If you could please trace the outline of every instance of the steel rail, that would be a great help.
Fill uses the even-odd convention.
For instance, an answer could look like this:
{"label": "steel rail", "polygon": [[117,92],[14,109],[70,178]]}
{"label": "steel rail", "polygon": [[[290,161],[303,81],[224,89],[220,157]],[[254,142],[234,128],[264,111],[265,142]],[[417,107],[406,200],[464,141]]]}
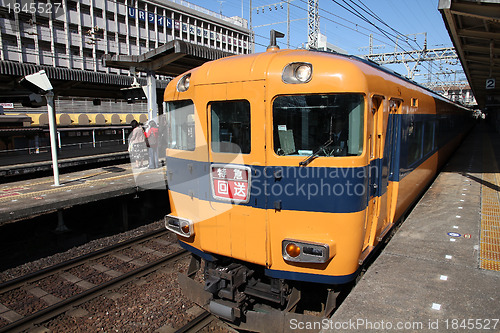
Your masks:
{"label": "steel rail", "polygon": [[197,332],[210,323],[214,318],[210,312],[208,311],[207,311],[202,312],[202,313],[182,327],[175,331],[175,333]]}
{"label": "steel rail", "polygon": [[80,293],[62,301],[45,308],[10,324],[0,328],[0,333],[24,330],[50,319],[72,308],[101,295],[108,290],[115,288],[139,276],[145,275],[153,271],[158,269],[158,267],[187,253],[187,251],[183,249],[166,256],[155,262],[145,265],[130,272],[126,273],[111,280]]}
{"label": "steel rail", "polygon": [[162,228],[124,241],[74,258],[45,268],[31,273],[5,282],[0,284],[0,294],[16,288],[19,286],[47,276],[55,274],[58,271],[71,268],[91,259],[95,259],[117,250],[128,247],[133,244],[138,242],[145,241],[151,238],[158,236],[159,234],[168,233],[166,229]]}

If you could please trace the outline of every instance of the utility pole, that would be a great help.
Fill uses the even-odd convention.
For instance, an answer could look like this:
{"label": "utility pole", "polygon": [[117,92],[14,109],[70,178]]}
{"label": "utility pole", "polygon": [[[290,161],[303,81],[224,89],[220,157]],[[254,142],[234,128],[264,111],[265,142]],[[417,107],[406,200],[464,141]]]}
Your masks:
{"label": "utility pole", "polygon": [[318,46],[319,23],[318,4],[318,0],[308,0],[308,40],[307,49],[316,49]]}
{"label": "utility pole", "polygon": [[287,0],[287,49],[291,48],[290,47],[290,0]]}

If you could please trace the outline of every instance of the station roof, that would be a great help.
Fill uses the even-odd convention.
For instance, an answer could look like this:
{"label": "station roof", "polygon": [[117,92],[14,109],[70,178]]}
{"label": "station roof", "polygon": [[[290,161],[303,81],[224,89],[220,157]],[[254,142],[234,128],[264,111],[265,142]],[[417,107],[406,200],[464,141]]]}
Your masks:
{"label": "station roof", "polygon": [[129,69],[133,67],[140,71],[154,71],[157,75],[175,76],[179,75],[208,61],[218,59],[234,54],[214,49],[205,46],[197,45],[178,40],[173,40],[155,49],[141,55],[136,55],[132,56],[126,55],[104,55],[102,60],[104,66],[123,69]]}
{"label": "station roof", "polygon": [[[500,0],[440,0],[438,6],[467,77],[479,107],[483,109],[489,106],[500,107]],[[492,79],[497,79],[494,85]]]}
{"label": "station roof", "polygon": [[[101,98],[123,98],[121,88],[128,87],[132,84],[133,80],[132,76],[112,74],[87,70],[83,70],[39,65],[9,61],[0,61],[0,102],[15,102],[32,93],[19,85],[19,80],[24,76],[44,70],[50,80],[56,94],[62,96],[75,96]],[[165,89],[169,81],[165,80],[157,80],[157,89]],[[139,83],[146,84],[146,78],[139,78]]]}

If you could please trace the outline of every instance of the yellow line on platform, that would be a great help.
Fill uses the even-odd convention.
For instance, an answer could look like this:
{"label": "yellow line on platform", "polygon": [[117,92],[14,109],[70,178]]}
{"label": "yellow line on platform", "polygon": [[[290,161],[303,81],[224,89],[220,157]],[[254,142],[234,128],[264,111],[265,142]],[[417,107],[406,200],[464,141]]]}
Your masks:
{"label": "yellow line on platform", "polygon": [[483,133],[483,168],[489,167],[493,168],[491,172],[483,172],[482,176],[483,182],[481,189],[481,223],[480,246],[480,256],[479,261],[480,268],[495,271],[500,271],[500,199],[499,195],[500,173],[496,160],[494,151],[489,137],[487,133]]}

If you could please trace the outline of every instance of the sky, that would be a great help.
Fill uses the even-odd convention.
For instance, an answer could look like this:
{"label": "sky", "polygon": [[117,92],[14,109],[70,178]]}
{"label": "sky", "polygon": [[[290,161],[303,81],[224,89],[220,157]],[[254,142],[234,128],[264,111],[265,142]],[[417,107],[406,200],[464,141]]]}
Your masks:
{"label": "sky", "polygon": [[[351,54],[358,55],[368,54],[368,49],[371,33],[373,37],[374,53],[394,52],[397,41],[399,51],[406,51],[423,48],[425,37],[423,33],[427,33],[427,49],[440,48],[453,46],[438,8],[438,0],[319,0],[320,32],[327,37],[328,42],[337,46]],[[252,0],[252,26],[256,36],[255,52],[263,52],[269,43],[269,31],[273,29],[285,33],[287,32],[287,9],[286,0]],[[303,48],[307,43],[307,0],[290,0],[290,49]],[[226,16],[241,16],[249,21],[250,7],[250,0],[191,0],[187,2],[221,13]],[[461,69],[460,65],[455,62],[434,63],[432,72],[450,72]],[[430,77],[423,75],[429,72],[429,62],[419,66],[414,80],[422,83],[428,81]],[[386,65],[391,69],[406,76],[409,71],[402,65]],[[350,6],[355,9],[372,23],[368,22],[346,10]],[[455,80],[455,74],[441,76],[439,80]],[[282,48],[287,48],[287,36],[277,44]],[[406,42],[401,37],[397,40],[396,36],[415,34]],[[459,74],[456,80],[466,79],[464,75]],[[378,29],[374,25],[385,30],[385,34]]]}

